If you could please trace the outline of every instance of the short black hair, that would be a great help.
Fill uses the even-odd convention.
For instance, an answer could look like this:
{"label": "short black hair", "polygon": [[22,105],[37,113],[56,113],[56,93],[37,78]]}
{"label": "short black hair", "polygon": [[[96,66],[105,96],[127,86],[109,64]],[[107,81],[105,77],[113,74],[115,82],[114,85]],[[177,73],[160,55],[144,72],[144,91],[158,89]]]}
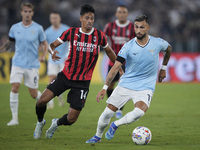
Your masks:
{"label": "short black hair", "polygon": [[137,16],[134,21],[134,22],[138,22],[145,21],[149,24],[149,21],[147,16],[145,15],[139,15],[141,16]]}
{"label": "short black hair", "polygon": [[53,12],[52,10],[50,14],[53,14],[51,13],[56,14],[60,15],[61,14],[57,11],[53,10]]}
{"label": "short black hair", "polygon": [[81,14],[81,16],[85,14],[86,13],[90,12],[95,13],[95,12],[94,8],[90,5],[89,4],[85,4],[81,6],[80,16]]}
{"label": "short black hair", "polygon": [[126,5],[120,4],[122,5],[118,5],[117,8],[119,7],[123,7],[127,9],[128,9]]}

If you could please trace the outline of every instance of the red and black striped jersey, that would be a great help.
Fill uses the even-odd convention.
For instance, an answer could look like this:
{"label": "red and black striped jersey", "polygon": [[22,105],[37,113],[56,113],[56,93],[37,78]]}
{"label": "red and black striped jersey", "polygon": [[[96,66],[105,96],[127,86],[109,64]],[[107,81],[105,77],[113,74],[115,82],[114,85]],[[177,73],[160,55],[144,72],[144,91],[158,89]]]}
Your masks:
{"label": "red and black striped jersey", "polygon": [[65,61],[65,65],[63,71],[66,77],[70,80],[78,80],[82,81],[91,80],[94,68],[96,64],[100,50],[101,45],[104,49],[108,45],[106,36],[105,35],[102,31],[95,29],[97,28],[92,28],[91,32],[89,33],[84,33],[81,28],[78,28],[72,27],[62,33],[62,35],[57,39],[62,43],[68,41],[69,41],[70,48],[69,46],[69,52],[67,60]]}
{"label": "red and black striped jersey", "polygon": [[[109,37],[111,44],[111,46],[115,53],[117,55],[123,45],[130,40],[135,37],[135,34],[134,27],[133,23],[128,20],[125,24],[121,24],[120,25],[119,20],[115,20],[114,22],[111,22],[106,25],[104,29],[104,33]],[[108,64],[112,66],[113,64],[110,60]]]}

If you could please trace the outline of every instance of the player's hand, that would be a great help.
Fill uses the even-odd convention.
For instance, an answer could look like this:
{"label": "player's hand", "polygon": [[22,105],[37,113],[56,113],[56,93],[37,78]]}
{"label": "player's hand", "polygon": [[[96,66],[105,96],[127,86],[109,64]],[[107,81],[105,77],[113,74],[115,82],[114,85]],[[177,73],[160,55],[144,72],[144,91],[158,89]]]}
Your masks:
{"label": "player's hand", "polygon": [[166,76],[166,71],[161,69],[159,73],[158,80],[159,82],[163,82],[162,81]]}
{"label": "player's hand", "polygon": [[101,101],[99,100],[102,100],[104,97],[106,93],[106,90],[104,89],[102,89],[97,95],[96,97],[97,103]]}
{"label": "player's hand", "polygon": [[54,51],[54,53],[52,55],[52,60],[55,62],[60,60],[62,58],[60,57],[57,55],[55,55],[60,53],[58,51]]}

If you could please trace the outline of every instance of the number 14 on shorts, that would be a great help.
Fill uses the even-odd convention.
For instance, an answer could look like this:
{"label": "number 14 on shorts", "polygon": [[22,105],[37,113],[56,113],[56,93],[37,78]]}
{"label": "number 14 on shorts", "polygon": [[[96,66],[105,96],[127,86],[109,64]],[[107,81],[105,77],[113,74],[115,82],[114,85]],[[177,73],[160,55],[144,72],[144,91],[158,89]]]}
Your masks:
{"label": "number 14 on shorts", "polygon": [[88,91],[81,90],[80,100],[81,99],[86,99]]}

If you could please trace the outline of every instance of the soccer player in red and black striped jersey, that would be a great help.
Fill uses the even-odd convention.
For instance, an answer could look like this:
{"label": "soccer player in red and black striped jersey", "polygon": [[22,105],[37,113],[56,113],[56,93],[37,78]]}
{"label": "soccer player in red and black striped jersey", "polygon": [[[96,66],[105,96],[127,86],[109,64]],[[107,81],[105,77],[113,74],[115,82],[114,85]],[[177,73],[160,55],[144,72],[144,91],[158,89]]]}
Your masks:
{"label": "soccer player in red and black striped jersey", "polygon": [[[49,51],[52,55],[52,58],[55,62],[61,58],[55,54],[59,53],[55,49],[64,42],[68,41],[70,45],[69,50],[69,54],[67,59],[65,63],[64,69],[58,74],[56,79],[49,84],[38,101],[36,105],[36,112],[38,120],[34,133],[34,139],[40,139],[42,133],[42,129],[45,124],[44,115],[46,109],[46,105],[53,97],[58,96],[66,90],[70,89],[67,98],[68,103],[70,103],[70,107],[68,113],[64,115],[59,119],[56,118],[52,120],[52,124],[46,133],[46,138],[51,138],[59,125],[72,125],[77,120],[79,115],[81,111],[84,106],[89,90],[90,81],[92,77],[93,71],[97,61],[100,50],[101,45],[112,62],[115,62],[116,56],[112,48],[108,45],[106,35],[101,31],[93,28],[94,18],[94,8],[88,4],[84,4],[81,8],[80,14],[81,28],[76,28],[72,27],[62,33],[62,34],[58,39],[49,45]],[[123,71],[121,68],[121,72],[123,75]]]}
{"label": "soccer player in red and black striped jersey", "polygon": [[[128,14],[128,10],[126,6],[122,5],[119,5],[116,10],[116,14],[115,14],[117,18],[114,22],[111,22],[106,25],[104,29],[104,33],[108,36],[111,44],[111,46],[115,53],[117,55],[119,51],[124,44],[130,40],[135,37],[134,25],[133,24],[131,21],[127,20]],[[109,86],[107,90],[107,95],[108,97],[112,94],[115,84],[119,79],[120,77],[119,72],[115,77],[112,82]],[[122,112],[123,106],[121,109],[116,112],[116,118],[118,118],[118,119],[122,117]],[[108,68],[108,73],[114,64],[112,61],[109,61]],[[122,68],[125,69],[125,67],[123,64]]]}

